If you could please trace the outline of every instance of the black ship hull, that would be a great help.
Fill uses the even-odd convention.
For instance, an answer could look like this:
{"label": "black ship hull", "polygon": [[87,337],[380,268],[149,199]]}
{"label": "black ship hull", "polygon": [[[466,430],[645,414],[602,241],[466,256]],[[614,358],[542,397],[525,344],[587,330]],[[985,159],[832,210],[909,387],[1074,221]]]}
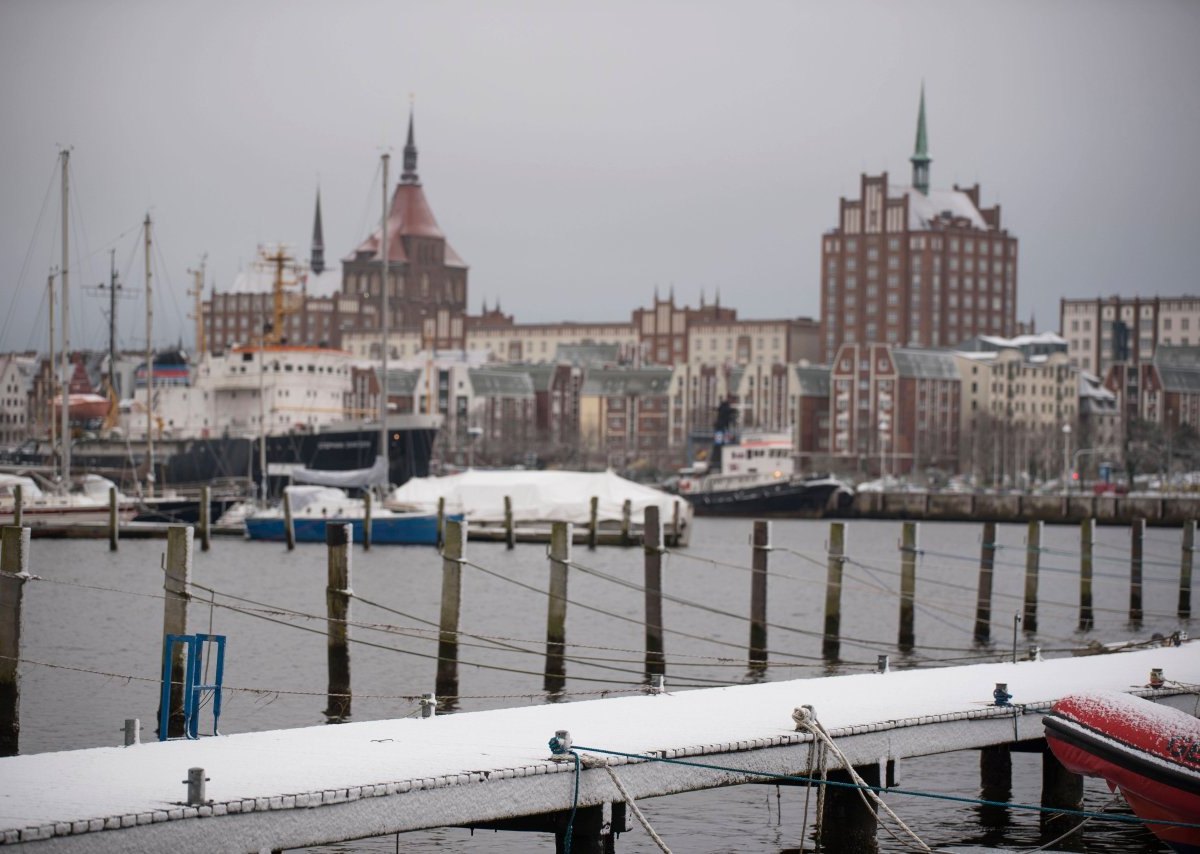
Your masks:
{"label": "black ship hull", "polygon": [[754,485],[736,489],[687,492],[680,493],[692,506],[696,516],[820,517],[829,509],[839,509],[841,497],[850,495],[840,483],[829,479],[812,480],[786,480]]}
{"label": "black ship hull", "polygon": [[[155,441],[154,468],[156,490],[183,489],[204,485],[253,486],[259,492],[261,479],[259,439],[224,437],[187,440]],[[266,437],[266,472],[269,495],[277,496],[288,482],[290,470],[299,467],[340,471],[369,468],[378,456],[380,433],[379,428],[359,428],[315,433],[300,433]],[[147,452],[144,444],[110,440],[77,440],[72,447],[73,474],[93,473],[106,477],[128,492],[146,479]],[[427,477],[437,431],[435,426],[406,426],[389,429],[389,482],[398,486],[412,477]],[[0,463],[10,467],[52,468],[56,458],[46,443],[27,443],[17,449],[0,455]]]}

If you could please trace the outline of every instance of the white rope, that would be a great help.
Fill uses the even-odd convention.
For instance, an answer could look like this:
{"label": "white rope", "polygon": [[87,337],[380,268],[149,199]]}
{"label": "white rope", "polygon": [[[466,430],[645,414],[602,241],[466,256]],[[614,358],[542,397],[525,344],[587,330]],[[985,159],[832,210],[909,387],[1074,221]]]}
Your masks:
{"label": "white rope", "polygon": [[817,718],[811,706],[804,706],[795,709],[792,716],[799,730],[807,731],[829,748],[840,760],[852,779],[859,786],[857,790],[865,806],[870,809],[872,799],[905,832],[914,840],[922,851],[927,852],[933,851],[870,787],[854,768],[846,756],[837,746]]}
{"label": "white rope", "polygon": [[671,854],[670,849],[654,830],[630,794],[623,785],[610,765],[606,762],[604,767],[618,790],[624,799],[626,804],[631,808],[639,822],[661,851],[665,854]]}

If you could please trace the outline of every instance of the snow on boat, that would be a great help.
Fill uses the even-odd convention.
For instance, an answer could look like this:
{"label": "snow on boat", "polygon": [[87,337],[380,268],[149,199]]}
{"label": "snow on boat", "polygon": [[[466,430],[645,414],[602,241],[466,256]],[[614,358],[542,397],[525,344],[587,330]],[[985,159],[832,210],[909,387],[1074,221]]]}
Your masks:
{"label": "snow on boat", "polygon": [[[0,525],[12,525],[14,520],[16,487],[21,487],[22,507],[22,524],[26,526],[49,526],[85,523],[107,524],[109,518],[109,489],[114,486],[112,482],[96,475],[84,475],[80,490],[64,493],[44,492],[33,478],[19,475],[0,474]],[[121,523],[130,521],[137,512],[136,505],[118,492],[118,518]]]}
{"label": "snow on boat", "polygon": [[[353,531],[353,542],[364,543],[365,503],[362,499],[350,498],[343,489],[319,486],[290,486],[285,489],[292,503],[293,531],[297,542],[326,542],[326,525],[331,524],[351,524]],[[371,516],[371,539],[373,544],[437,544],[438,538],[437,513],[400,512],[374,507]],[[248,515],[245,519],[247,537],[253,540],[286,541],[285,513],[281,507],[273,507]]]}
{"label": "snow on boat", "polygon": [[[1161,839],[1182,854],[1200,854],[1200,718],[1121,692],[1095,691],[1066,697],[1054,703],[1044,721],[1048,743],[1055,756],[1073,773],[1104,778],[1112,789],[1119,789],[1133,811]],[[1156,821],[1192,824],[1190,828],[1152,823]]]}
{"label": "snow on boat", "polygon": [[473,526],[502,525],[505,521],[505,499],[510,498],[514,523],[525,525],[540,525],[552,522],[571,522],[578,527],[590,524],[592,498],[597,498],[597,524],[610,529],[623,523],[625,501],[630,503],[631,529],[639,532],[646,507],[658,506],[664,531],[671,530],[677,521],[681,544],[685,543],[692,516],[690,505],[676,496],[620,477],[611,471],[594,472],[532,470],[472,470],[453,475],[428,478],[414,478],[392,492],[385,506],[395,510],[436,512],[439,499],[445,499],[445,513],[461,514]]}

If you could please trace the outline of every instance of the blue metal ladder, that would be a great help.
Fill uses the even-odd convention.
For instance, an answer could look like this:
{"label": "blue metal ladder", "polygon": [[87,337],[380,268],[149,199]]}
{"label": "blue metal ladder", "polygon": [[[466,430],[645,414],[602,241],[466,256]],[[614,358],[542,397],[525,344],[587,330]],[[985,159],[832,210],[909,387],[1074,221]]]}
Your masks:
{"label": "blue metal ladder", "polygon": [[[159,741],[168,741],[168,728],[170,713],[171,671],[175,645],[181,643],[186,646],[183,693],[184,709],[184,734],[187,739],[199,739],[199,722],[201,701],[203,692],[211,692],[213,699],[213,735],[219,735],[218,727],[221,710],[221,694],[226,636],[202,633],[189,635],[166,634],[164,641],[163,656],[162,689],[160,704]],[[201,682],[205,647],[212,642],[217,646],[214,682],[205,684]]]}

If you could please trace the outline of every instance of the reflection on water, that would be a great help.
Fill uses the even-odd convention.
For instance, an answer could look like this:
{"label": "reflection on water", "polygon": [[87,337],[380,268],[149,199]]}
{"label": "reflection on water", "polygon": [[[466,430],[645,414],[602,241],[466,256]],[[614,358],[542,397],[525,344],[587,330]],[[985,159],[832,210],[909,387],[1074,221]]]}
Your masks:
{"label": "reflection on water", "polygon": [[[982,526],[950,523],[920,525],[913,650],[898,651],[900,523],[850,522],[842,594],[840,661],[832,664],[821,656],[828,524],[805,520],[773,522],[768,584],[767,666],[750,665],[747,621],[717,612],[748,615],[751,601],[751,522],[700,518],[690,548],[663,556],[663,641],[667,690],[875,670],[879,654],[889,654],[892,669],[962,663],[980,655],[972,640]],[[103,541],[37,541],[33,543],[31,571],[47,579],[25,587],[24,658],[92,671],[88,674],[24,664],[21,671],[23,753],[117,744],[123,719],[138,716],[149,727],[156,711],[162,617],[161,542],[126,540],[114,555]],[[577,550],[575,559],[597,573],[571,569],[562,694],[545,695],[548,566],[544,545],[468,543],[467,558],[497,575],[463,565],[461,630],[456,697],[438,696],[439,709],[468,711],[581,699],[643,689],[646,679],[642,549]],[[231,733],[320,724],[335,707],[325,653],[326,561],[324,548],[217,540],[211,552],[195,553],[194,580],[243,602],[198,593],[191,606],[189,629],[228,635],[221,731]],[[429,548],[380,548],[353,552],[351,620],[353,662],[353,720],[417,715],[419,696],[435,689],[442,562]],[[1079,633],[1078,528],[1045,527],[1037,633],[1019,632],[1018,646],[1038,645],[1051,657],[1090,642],[1142,638],[1175,631],[1179,565],[1179,530],[1146,531],[1142,626],[1129,626],[1129,535],[1124,528],[1096,528],[1093,631]],[[811,850],[814,806],[804,827],[805,788],[747,785],[648,800],[641,805],[654,828],[678,852]],[[1067,828],[1046,826],[1036,812],[888,795],[891,807],[930,844],[998,845],[1013,849],[1036,847]],[[552,836],[443,829],[317,848],[322,851],[428,850],[511,852],[554,849]],[[1001,526],[997,529],[991,626],[995,656],[1011,655],[1011,626],[1024,590],[1025,525]],[[964,752],[903,761],[897,782],[906,789],[973,797],[981,795],[980,755]],[[1164,850],[1140,827],[1093,823],[1055,848],[1096,852],[1155,852]],[[1012,800],[1036,805],[1040,796],[1040,756],[1013,753]],[[616,845],[622,853],[658,850],[637,823]],[[1103,783],[1091,780],[1085,788],[1086,809],[1105,809],[1112,799]],[[880,831],[881,851],[908,849]]]}

